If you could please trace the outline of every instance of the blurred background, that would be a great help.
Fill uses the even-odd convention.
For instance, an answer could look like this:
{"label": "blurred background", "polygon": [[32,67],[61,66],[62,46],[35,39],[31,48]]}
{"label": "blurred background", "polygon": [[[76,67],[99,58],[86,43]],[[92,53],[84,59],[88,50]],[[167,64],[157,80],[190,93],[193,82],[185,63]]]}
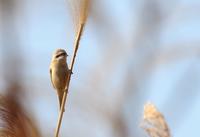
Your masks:
{"label": "blurred background", "polygon": [[[142,117],[143,107],[145,103],[150,101],[155,104],[164,115],[171,131],[172,136],[177,137],[199,136],[200,110],[200,65],[199,61],[200,51],[200,18],[199,14],[200,4],[199,0],[170,0],[166,1],[154,0],[125,0],[121,1],[111,0],[94,0],[91,5],[89,16],[81,41],[73,73],[61,130],[61,137],[143,137],[147,134],[139,127]],[[35,123],[42,137],[48,137],[53,136],[57,121],[59,108],[56,93],[51,85],[49,73],[49,67],[53,51],[58,48],[65,48],[70,56],[68,61],[70,61],[72,55],[74,38],[75,34],[74,19],[76,15],[73,10],[74,4],[78,1],[50,0],[0,0],[0,90],[2,95],[6,95],[11,87],[20,87],[20,93],[18,92],[19,88],[12,90],[12,94],[17,95],[26,113]]]}

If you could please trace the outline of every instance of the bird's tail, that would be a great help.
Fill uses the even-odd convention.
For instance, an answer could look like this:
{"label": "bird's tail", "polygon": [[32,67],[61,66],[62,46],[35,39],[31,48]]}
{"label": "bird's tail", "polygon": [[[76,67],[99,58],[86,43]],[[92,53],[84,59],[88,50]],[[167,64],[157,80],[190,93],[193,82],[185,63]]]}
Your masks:
{"label": "bird's tail", "polygon": [[62,101],[64,93],[64,91],[57,91],[58,94],[59,104],[61,110]]}

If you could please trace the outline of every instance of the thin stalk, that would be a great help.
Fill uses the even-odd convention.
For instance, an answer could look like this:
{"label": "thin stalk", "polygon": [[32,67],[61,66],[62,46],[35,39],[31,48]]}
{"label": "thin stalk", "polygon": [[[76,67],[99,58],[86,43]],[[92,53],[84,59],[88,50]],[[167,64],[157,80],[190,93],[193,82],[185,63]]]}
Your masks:
{"label": "thin stalk", "polygon": [[[71,72],[68,76],[67,81],[67,85],[63,96],[62,103],[60,111],[57,125],[55,135],[55,137],[58,137],[61,125],[64,112],[64,109],[66,102],[68,92],[71,78],[71,74],[72,74]],[[83,23],[81,23],[79,29],[75,40],[74,49],[73,56],[71,61],[70,68],[70,69],[72,73],[73,69],[75,61],[76,56],[79,46],[80,40],[83,30],[85,24]]]}

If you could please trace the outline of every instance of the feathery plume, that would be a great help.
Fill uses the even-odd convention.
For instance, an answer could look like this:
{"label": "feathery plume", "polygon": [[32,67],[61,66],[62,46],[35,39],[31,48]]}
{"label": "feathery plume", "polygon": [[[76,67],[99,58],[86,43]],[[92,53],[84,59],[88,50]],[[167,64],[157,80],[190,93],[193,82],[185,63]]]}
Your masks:
{"label": "feathery plume", "polygon": [[41,137],[39,132],[34,122],[28,117],[18,101],[16,97],[11,95],[7,96],[1,96],[0,94],[0,136],[3,137]]}
{"label": "feathery plume", "polygon": [[170,132],[164,117],[157,109],[152,103],[147,103],[144,107],[143,120],[141,124],[141,127],[147,132],[150,137],[170,137]]}

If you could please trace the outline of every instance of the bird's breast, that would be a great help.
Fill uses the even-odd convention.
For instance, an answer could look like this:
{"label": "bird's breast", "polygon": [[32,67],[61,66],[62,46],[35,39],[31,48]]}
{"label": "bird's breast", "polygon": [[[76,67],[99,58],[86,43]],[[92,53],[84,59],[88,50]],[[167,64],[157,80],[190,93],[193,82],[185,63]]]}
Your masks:
{"label": "bird's breast", "polygon": [[56,67],[52,68],[52,80],[54,84],[57,89],[61,89],[61,90],[65,88],[67,80],[68,70],[67,72],[67,67],[65,66],[58,66],[60,67]]}

